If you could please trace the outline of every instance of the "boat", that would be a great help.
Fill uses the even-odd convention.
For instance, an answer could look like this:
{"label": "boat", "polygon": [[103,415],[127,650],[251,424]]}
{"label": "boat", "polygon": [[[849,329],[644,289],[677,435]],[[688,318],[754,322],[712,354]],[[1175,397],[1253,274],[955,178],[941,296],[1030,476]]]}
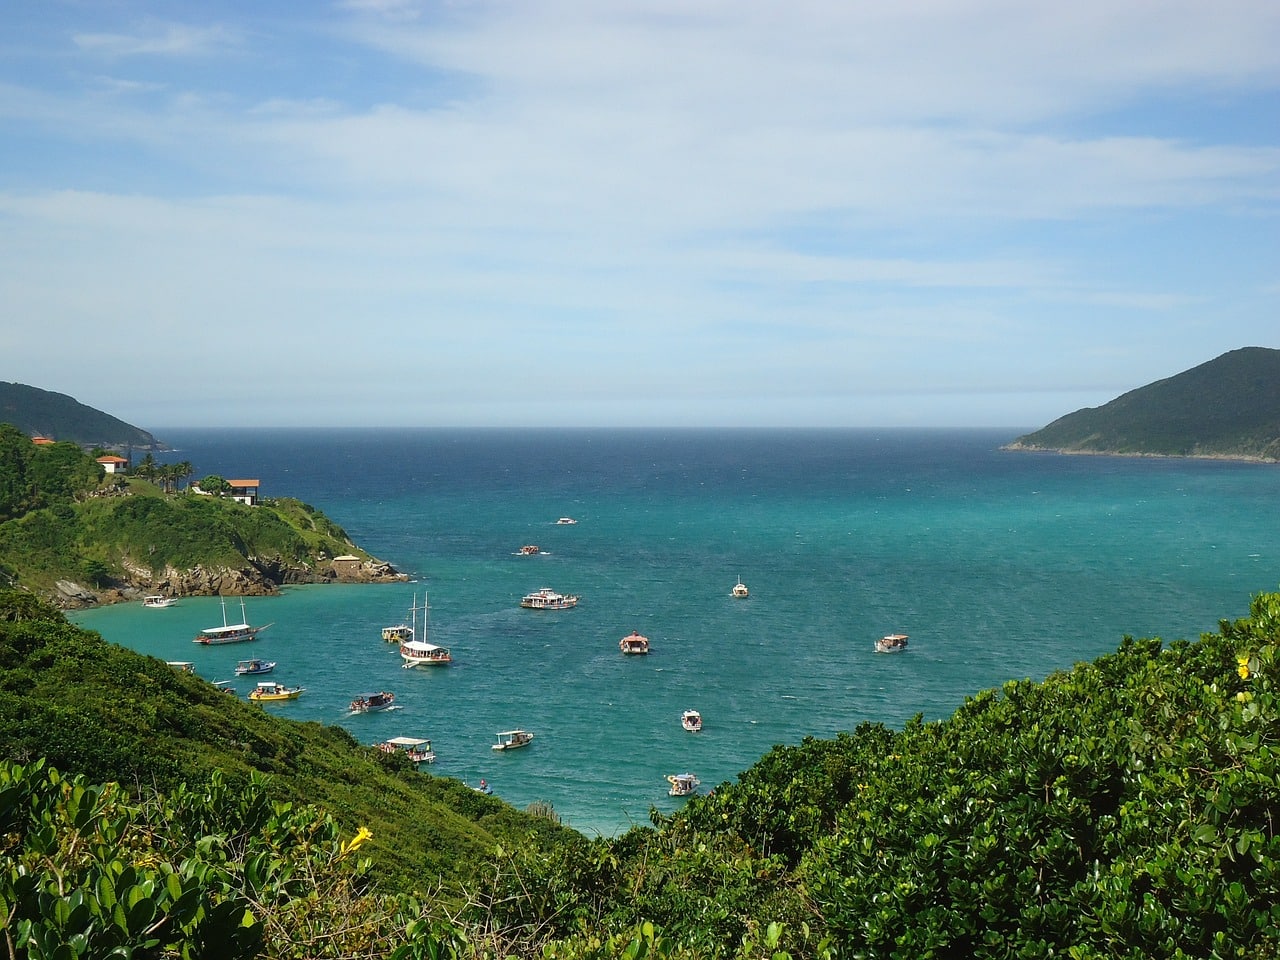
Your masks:
{"label": "boat", "polygon": [[194,663],[189,661],[166,661],[167,665],[181,672],[194,673]]}
{"label": "boat", "polygon": [[669,795],[675,797],[687,796],[694,793],[700,782],[694,774],[689,773],[669,775],[666,778],[670,784]]}
{"label": "boat", "polygon": [[[411,639],[401,643],[399,650],[403,660],[402,667],[406,669],[422,666],[437,666],[450,664],[452,660],[451,653],[448,648],[431,643],[426,640],[428,633],[428,622],[427,618],[429,607],[424,596],[422,639]],[[413,624],[412,628],[416,637],[417,632],[416,613],[418,608],[414,607],[412,611]]]}
{"label": "boat", "polygon": [[534,738],[534,733],[521,729],[516,729],[497,733],[497,741],[491,749],[502,751],[526,747]]}
{"label": "boat", "polygon": [[268,661],[257,659],[241,660],[236,667],[235,672],[237,676],[266,674],[272,672],[277,665],[275,661]]}
{"label": "boat", "polygon": [[742,583],[740,576],[736,584],[732,589],[731,595],[736,598],[745,598],[749,597],[749,591],[746,585]]}
{"label": "boat", "polygon": [[684,729],[690,732],[699,732],[702,728],[702,718],[698,710],[686,710],[682,713],[681,722]]}
{"label": "boat", "polygon": [[255,689],[248,694],[248,700],[256,702],[281,701],[296,699],[306,690],[302,687],[290,688],[273,681],[259,681]]}
{"label": "boat", "polygon": [[575,595],[564,595],[545,587],[524,596],[521,601],[521,607],[532,609],[551,610],[569,609],[577,605],[579,597]]}
{"label": "boat", "polygon": [[393,693],[382,691],[381,692],[367,693],[359,695],[350,703],[351,712],[358,713],[378,712],[390,708],[394,703],[395,697]]}
{"label": "boat", "polygon": [[527,544],[520,547],[519,554],[523,556],[529,556],[538,555],[541,553],[541,549],[538,545],[532,544]]}
{"label": "boat", "polygon": [[905,651],[908,645],[908,636],[904,634],[891,634],[883,637],[875,642],[875,651],[878,653],[899,653]]}
{"label": "boat", "polygon": [[487,795],[491,795],[493,792],[492,788],[485,779],[481,779],[479,786],[473,787],[474,791]]}
{"label": "boat", "polygon": [[623,637],[619,642],[619,646],[622,653],[630,655],[641,655],[649,653],[649,639],[634,631],[629,635]]}
{"label": "boat", "polygon": [[559,525],[570,525],[575,524],[578,522],[576,519],[569,517],[561,517],[555,522]]}
{"label": "boat", "polygon": [[268,628],[271,624],[259,627],[250,625],[247,621],[243,597],[241,598],[242,622],[238,624],[227,624],[225,598],[221,598],[223,626],[205,628],[198,633],[192,642],[208,645],[235,643],[255,640],[258,634]]}
{"label": "boat", "polygon": [[234,696],[236,696],[236,692],[232,685],[232,681],[228,680],[217,680],[212,682],[212,685],[220,692]]}
{"label": "boat", "polygon": [[[415,639],[415,626],[404,623],[383,627],[381,633],[383,641],[399,643]],[[416,610],[416,593],[410,608],[411,616]]]}
{"label": "boat", "polygon": [[403,737],[394,737],[377,745],[378,749],[389,754],[393,754],[399,751],[403,751],[410,761],[416,765],[423,763],[434,763],[436,759],[430,739]]}
{"label": "boat", "polygon": [[171,607],[177,603],[177,599],[160,595],[145,596],[142,601],[144,608],[155,609],[161,609]]}

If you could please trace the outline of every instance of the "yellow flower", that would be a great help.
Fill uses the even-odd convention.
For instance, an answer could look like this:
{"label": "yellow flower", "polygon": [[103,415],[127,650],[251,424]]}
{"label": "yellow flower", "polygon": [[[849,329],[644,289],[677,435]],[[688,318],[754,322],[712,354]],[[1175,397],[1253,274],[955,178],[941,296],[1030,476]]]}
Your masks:
{"label": "yellow flower", "polygon": [[344,857],[358,849],[363,843],[372,837],[372,834],[367,827],[361,826],[351,841],[345,842],[341,845],[338,857],[340,858]]}
{"label": "yellow flower", "polygon": [[1237,656],[1238,666],[1238,674],[1240,678],[1245,680],[1249,679],[1250,674],[1249,667],[1249,655]]}

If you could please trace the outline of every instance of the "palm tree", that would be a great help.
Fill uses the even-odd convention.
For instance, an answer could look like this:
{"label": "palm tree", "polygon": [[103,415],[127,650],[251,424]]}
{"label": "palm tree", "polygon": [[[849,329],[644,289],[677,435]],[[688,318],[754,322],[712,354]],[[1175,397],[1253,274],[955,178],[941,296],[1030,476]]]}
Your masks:
{"label": "palm tree", "polygon": [[190,461],[185,460],[178,462],[175,466],[176,470],[175,479],[180,486],[182,480],[186,480],[194,475],[194,467]]}

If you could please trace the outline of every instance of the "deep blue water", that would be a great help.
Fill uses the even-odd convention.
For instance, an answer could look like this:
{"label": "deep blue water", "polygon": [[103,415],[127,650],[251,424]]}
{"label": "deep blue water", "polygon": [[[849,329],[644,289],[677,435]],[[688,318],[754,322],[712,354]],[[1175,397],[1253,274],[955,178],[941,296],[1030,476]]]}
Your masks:
{"label": "deep blue water", "polygon": [[[281,662],[274,678],[308,687],[300,701],[268,708],[287,716],[341,724],[369,744],[393,735],[430,736],[440,757],[433,773],[489,783],[514,805],[549,800],[570,826],[610,834],[680,802],[666,796],[665,774],[692,770],[708,787],[737,775],[775,744],[831,735],[869,720],[898,726],[914,715],[947,717],[966,696],[1011,678],[1038,677],[1113,650],[1124,635],[1193,638],[1247,612],[1251,596],[1280,584],[1280,469],[1273,465],[1000,452],[1017,431],[182,430],[163,436],[203,475],[261,479],[263,496],[294,496],[320,507],[367,550],[417,578],[415,584],[305,587],[248,602],[250,621],[275,623],[256,644],[204,649],[189,642],[197,628],[221,622],[217,600],[193,597],[164,612],[127,604],[75,617],[113,641],[167,659],[193,660],[206,679],[230,678],[236,660],[257,655]],[[415,594],[430,593],[432,641],[451,647],[456,662],[446,669],[406,671],[379,629],[404,619]],[[522,610],[518,598],[544,585],[583,596],[580,607],[561,613]],[[349,717],[350,698],[371,688],[394,691],[400,710]],[[533,746],[506,755],[491,750],[495,732],[517,726],[536,731]],[[911,648],[900,656],[875,655],[872,640],[890,631],[910,634]],[[616,641],[635,628],[653,641],[649,657],[622,657]],[[701,735],[681,730],[680,711],[693,707],[705,716]],[[751,588],[746,602],[729,597],[738,576]],[[514,555],[527,542],[542,546],[542,556]]]}

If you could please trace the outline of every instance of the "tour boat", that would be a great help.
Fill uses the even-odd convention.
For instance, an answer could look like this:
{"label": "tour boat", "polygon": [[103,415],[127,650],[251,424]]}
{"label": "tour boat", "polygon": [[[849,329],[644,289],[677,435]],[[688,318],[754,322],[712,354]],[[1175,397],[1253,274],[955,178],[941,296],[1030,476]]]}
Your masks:
{"label": "tour boat", "polygon": [[154,609],[161,609],[171,607],[177,603],[176,598],[168,597],[160,595],[145,596],[142,602],[145,608]]}
{"label": "tour boat", "polygon": [[697,777],[691,773],[668,775],[666,779],[670,784],[669,795],[675,797],[687,796],[695,792],[700,783]]}
{"label": "tour boat", "polygon": [[378,712],[390,708],[394,703],[395,698],[393,693],[384,691],[380,692],[360,694],[350,703],[351,712],[358,713]]}
{"label": "tour boat", "polygon": [[235,668],[236,675],[253,675],[266,674],[272,672],[277,665],[275,661],[268,661],[257,659],[241,660]]}
{"label": "tour boat", "polygon": [[541,553],[541,549],[538,545],[532,544],[527,544],[520,547],[519,554],[523,556],[529,556],[538,555]]}
{"label": "tour boat", "polygon": [[[416,619],[413,625],[402,622],[396,625],[383,627],[381,633],[382,639],[387,642],[402,643],[416,638]],[[416,593],[414,595],[410,610],[412,616],[416,616]]]}
{"label": "tour boat", "polygon": [[202,629],[193,640],[196,644],[215,645],[251,641],[255,639],[259,633],[267,629],[271,624],[259,627],[248,624],[245,609],[244,599],[241,597],[242,622],[238,624],[227,624],[225,598],[221,598],[223,625]]}
{"label": "tour boat", "polygon": [[[428,628],[428,613],[429,607],[424,596],[423,614],[422,639],[411,639],[401,643],[399,650],[403,660],[402,667],[408,669],[420,666],[437,666],[448,665],[452,659],[449,648],[427,642]],[[418,607],[412,609],[413,630],[415,637],[417,633],[416,615]]]}
{"label": "tour boat", "polygon": [[556,521],[558,525],[570,525],[575,524],[578,522],[576,519],[569,517],[561,517]]}
{"label": "tour boat", "polygon": [[633,631],[632,634],[623,637],[619,642],[619,647],[623,654],[636,655],[649,654],[649,639]]}
{"label": "tour boat", "polygon": [[491,746],[493,750],[503,751],[525,747],[534,739],[534,733],[520,729],[515,729],[497,733],[497,742]]}
{"label": "tour boat", "polygon": [[537,591],[526,595],[521,599],[521,607],[542,610],[555,610],[568,609],[576,606],[579,601],[579,597],[575,595],[564,595],[545,587]]}
{"label": "tour boat", "polygon": [[691,732],[699,732],[702,727],[702,718],[699,712],[691,709],[683,711],[681,719],[682,725],[685,730]]}
{"label": "tour boat", "polygon": [[747,598],[749,595],[749,591],[746,585],[742,583],[741,578],[738,578],[737,584],[733,587],[731,592],[733,597],[738,598]]}
{"label": "tour boat", "polygon": [[908,636],[903,634],[891,634],[883,637],[875,642],[875,651],[878,653],[899,653],[905,651],[908,645]]}
{"label": "tour boat", "polygon": [[306,689],[300,687],[290,688],[273,681],[260,681],[255,689],[249,692],[248,699],[255,702],[274,701],[281,701],[297,699]]}
{"label": "tour boat", "polygon": [[435,763],[436,755],[433,750],[431,740],[422,738],[394,737],[378,745],[378,749],[385,753],[392,754],[402,750],[410,761],[416,766],[422,763]]}

